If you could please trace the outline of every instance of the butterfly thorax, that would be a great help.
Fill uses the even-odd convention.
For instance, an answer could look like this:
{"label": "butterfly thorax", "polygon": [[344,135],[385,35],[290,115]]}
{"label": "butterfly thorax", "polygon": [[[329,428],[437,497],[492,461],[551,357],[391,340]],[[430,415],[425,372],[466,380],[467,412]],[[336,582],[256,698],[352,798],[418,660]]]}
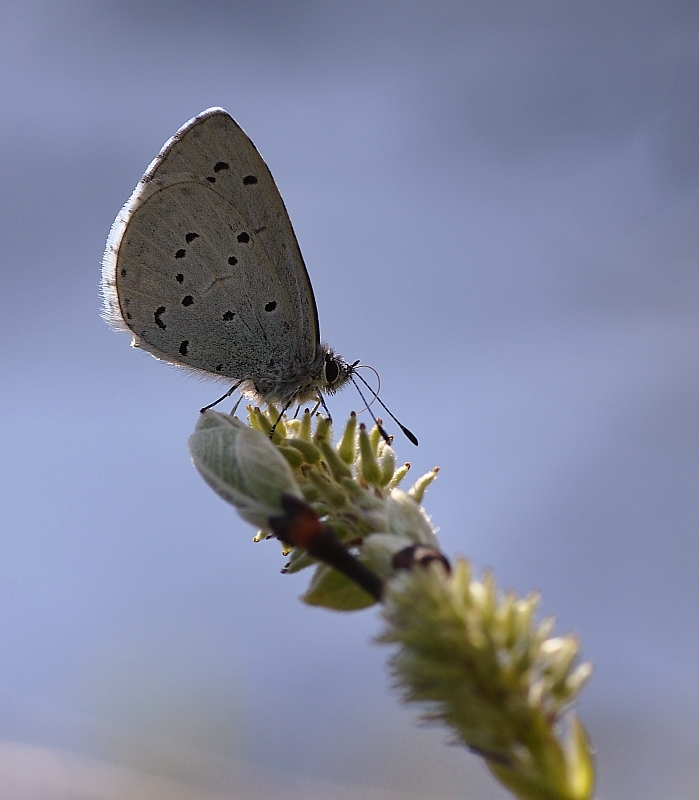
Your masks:
{"label": "butterfly thorax", "polygon": [[321,344],[312,365],[285,365],[271,366],[262,374],[254,375],[242,382],[239,387],[240,392],[258,403],[272,403],[286,406],[318,400],[319,394],[333,394],[342,388],[349,380],[355,368],[325,344]]}

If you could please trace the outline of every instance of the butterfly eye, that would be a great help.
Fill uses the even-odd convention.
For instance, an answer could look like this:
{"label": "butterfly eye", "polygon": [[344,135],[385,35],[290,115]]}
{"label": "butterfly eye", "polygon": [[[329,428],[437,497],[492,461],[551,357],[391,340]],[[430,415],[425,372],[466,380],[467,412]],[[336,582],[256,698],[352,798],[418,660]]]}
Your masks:
{"label": "butterfly eye", "polygon": [[339,366],[335,358],[329,353],[325,356],[325,378],[328,385],[333,385],[340,375]]}

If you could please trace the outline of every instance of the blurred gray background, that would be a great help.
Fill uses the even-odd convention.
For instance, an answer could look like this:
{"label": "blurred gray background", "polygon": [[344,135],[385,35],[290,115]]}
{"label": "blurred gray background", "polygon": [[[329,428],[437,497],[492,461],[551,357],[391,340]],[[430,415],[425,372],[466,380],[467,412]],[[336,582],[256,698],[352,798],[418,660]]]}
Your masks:
{"label": "blurred gray background", "polygon": [[[597,670],[578,708],[597,748],[600,798],[686,800],[699,796],[699,490],[699,202],[699,8],[695,2],[169,2],[11,2],[0,5],[0,276],[3,406],[0,567],[0,786],[1,798],[248,797],[505,798],[474,756],[444,743],[444,731],[419,728],[390,691],[385,649],[370,642],[380,627],[375,609],[349,616],[305,607],[297,601],[307,576],[284,577],[277,544],[252,544],[253,531],[203,485],[185,448],[200,406],[214,399],[220,386],[194,380],[136,350],[100,320],[99,264],[111,222],[160,147],[190,116],[221,104],[243,125],[267,160],[285,199],[314,284],[324,338],[351,360],[359,358],[381,371],[383,399],[420,438],[419,449],[396,437],[397,458],[411,460],[416,477],[437,463],[443,470],[425,499],[447,553],[470,556],[478,569],[493,567],[500,586],[542,591],[542,613],[556,615],[560,632],[575,630]],[[338,420],[360,403],[350,388],[330,403]]]}

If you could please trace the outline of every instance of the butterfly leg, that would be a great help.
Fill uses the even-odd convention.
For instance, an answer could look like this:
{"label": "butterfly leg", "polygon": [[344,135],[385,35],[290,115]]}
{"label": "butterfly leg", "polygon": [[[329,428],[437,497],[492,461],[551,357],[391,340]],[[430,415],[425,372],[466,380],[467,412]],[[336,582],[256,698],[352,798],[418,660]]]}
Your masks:
{"label": "butterfly leg", "polygon": [[229,414],[230,416],[234,416],[243,398],[243,395],[241,394],[235,403]]}
{"label": "butterfly leg", "polygon": [[274,423],[270,432],[269,438],[272,439],[277,426],[285,413],[291,405],[293,401],[291,400],[285,404],[283,408],[280,412],[275,422]]}
{"label": "butterfly leg", "polygon": [[[235,384],[222,396],[212,403],[200,409],[200,413],[210,409],[214,407],[227,398],[232,395],[234,391],[236,391],[243,381],[240,381]],[[236,406],[237,409],[237,403]]]}
{"label": "butterfly leg", "polygon": [[332,423],[332,417],[330,412],[326,404],[322,394],[319,391],[318,397],[318,401],[313,413],[317,410],[319,406],[322,406],[327,415],[328,420]]}

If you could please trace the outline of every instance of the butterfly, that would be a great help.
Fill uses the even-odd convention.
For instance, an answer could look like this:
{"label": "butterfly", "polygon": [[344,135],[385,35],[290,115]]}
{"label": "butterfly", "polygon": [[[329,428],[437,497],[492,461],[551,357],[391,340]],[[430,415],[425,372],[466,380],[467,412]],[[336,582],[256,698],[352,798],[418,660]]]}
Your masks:
{"label": "butterfly", "polygon": [[[350,364],[321,340],[317,309],[311,282],[288,213],[270,171],[247,134],[224,109],[212,107],[190,120],[163,146],[114,222],[107,243],[102,270],[103,315],[113,327],[131,334],[133,345],[162,360],[206,375],[229,380],[232,385],[225,397],[237,390],[257,403],[280,404],[285,412],[291,405],[316,400],[324,405],[323,396],[335,393],[351,380],[356,384],[358,361]],[[418,440],[385,409],[416,445]]]}

